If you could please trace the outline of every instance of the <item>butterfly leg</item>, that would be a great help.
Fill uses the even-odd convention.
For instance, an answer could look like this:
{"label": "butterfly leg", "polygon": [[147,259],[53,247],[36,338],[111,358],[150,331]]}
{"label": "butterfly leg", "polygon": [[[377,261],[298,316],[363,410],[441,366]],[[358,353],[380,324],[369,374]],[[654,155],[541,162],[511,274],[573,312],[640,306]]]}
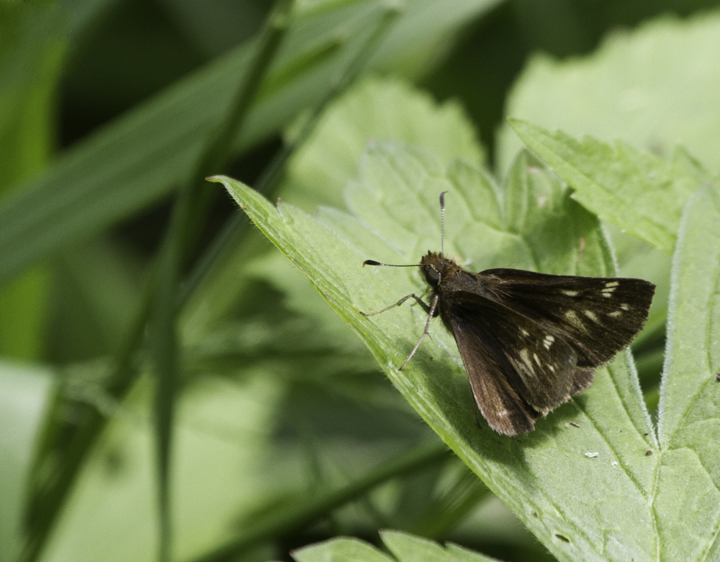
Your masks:
{"label": "butterfly leg", "polygon": [[[419,347],[424,338],[428,333],[430,324],[435,314],[439,297],[437,294],[433,299],[431,306],[428,308],[426,304],[416,297],[417,300],[421,303],[428,314],[428,317],[426,322],[425,327],[421,336],[417,343],[409,355],[399,369],[400,372],[413,356]],[[410,295],[404,298],[408,299]]]}
{"label": "butterfly leg", "polygon": [[400,299],[399,301],[380,310],[368,313],[360,311],[363,316],[369,316],[376,315],[401,305],[410,298],[414,298],[423,309],[426,313],[430,313],[431,308],[419,297],[413,293]]}

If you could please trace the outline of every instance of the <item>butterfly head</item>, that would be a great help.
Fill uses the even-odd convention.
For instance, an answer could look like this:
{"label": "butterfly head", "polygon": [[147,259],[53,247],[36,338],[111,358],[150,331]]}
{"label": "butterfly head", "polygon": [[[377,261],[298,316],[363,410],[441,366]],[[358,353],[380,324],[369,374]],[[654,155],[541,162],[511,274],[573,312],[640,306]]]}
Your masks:
{"label": "butterfly head", "polygon": [[427,283],[434,289],[439,287],[444,279],[448,279],[451,272],[458,267],[453,261],[445,257],[442,253],[428,252],[421,260],[420,267]]}

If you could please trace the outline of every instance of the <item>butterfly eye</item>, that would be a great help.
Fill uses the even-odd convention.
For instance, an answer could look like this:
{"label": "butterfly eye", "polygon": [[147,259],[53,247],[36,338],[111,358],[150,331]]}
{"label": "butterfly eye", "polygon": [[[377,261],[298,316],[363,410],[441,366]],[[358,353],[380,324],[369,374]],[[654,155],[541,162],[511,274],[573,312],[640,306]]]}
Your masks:
{"label": "butterfly eye", "polygon": [[440,282],[440,273],[431,266],[425,270],[425,276],[427,281],[431,286],[436,287]]}

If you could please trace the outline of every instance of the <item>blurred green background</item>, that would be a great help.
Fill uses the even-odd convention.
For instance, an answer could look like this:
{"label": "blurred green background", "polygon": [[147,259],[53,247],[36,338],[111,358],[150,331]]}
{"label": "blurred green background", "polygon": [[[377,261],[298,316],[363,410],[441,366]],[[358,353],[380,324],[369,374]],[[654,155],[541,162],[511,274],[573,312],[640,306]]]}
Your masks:
{"label": "blurred green background", "polygon": [[[258,0],[137,0],[11,1],[0,1],[0,524],[0,560],[289,560],[292,549],[346,533],[379,545],[378,528],[400,529],[438,540],[450,540],[506,561],[553,558],[459,461],[450,457],[378,370],[368,352],[307,283],[256,231],[247,227],[220,186],[202,182],[204,175],[223,173],[312,211],[316,205],[342,206],[343,177],[333,174],[333,158],[308,171],[301,159],[316,126],[341,98],[360,91],[381,109],[380,90],[439,112],[452,112],[479,141],[475,159],[502,176],[519,145],[503,126],[508,114],[577,133],[624,139],[660,153],[680,139],[712,170],[718,171],[716,146],[706,142],[713,124],[691,103],[695,118],[648,104],[638,122],[612,117],[612,80],[587,82],[587,90],[553,89],[564,75],[596,71],[613,45],[659,26],[717,29],[716,1],[477,0],[435,1],[312,0],[276,3]],[[678,52],[647,71],[659,107],[684,105],[683,92],[709,91],[707,66],[688,67]],[[615,232],[621,267],[627,254],[635,257],[625,272],[663,281],[659,307],[666,306],[668,257],[642,251]],[[659,325],[638,348],[642,384],[653,406],[662,358],[663,329]],[[390,116],[377,126],[390,138],[413,138],[408,130],[395,130]],[[689,71],[685,83],[663,73],[665,66]],[[622,63],[609,69],[610,77],[623,75]]]}

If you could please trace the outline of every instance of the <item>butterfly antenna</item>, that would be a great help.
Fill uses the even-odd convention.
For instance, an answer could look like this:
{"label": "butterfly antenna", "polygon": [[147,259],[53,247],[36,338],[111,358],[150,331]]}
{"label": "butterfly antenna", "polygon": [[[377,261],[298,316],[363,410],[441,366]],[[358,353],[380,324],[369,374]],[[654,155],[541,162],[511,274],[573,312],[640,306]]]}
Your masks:
{"label": "butterfly antenna", "polygon": [[443,191],[440,195],[441,219],[441,255],[445,256],[444,255],[444,223],[445,207],[444,196],[447,191]]}
{"label": "butterfly antenna", "polygon": [[422,264],[389,264],[378,262],[374,260],[365,260],[363,263],[363,268],[365,265],[376,266],[401,267],[417,267]]}

